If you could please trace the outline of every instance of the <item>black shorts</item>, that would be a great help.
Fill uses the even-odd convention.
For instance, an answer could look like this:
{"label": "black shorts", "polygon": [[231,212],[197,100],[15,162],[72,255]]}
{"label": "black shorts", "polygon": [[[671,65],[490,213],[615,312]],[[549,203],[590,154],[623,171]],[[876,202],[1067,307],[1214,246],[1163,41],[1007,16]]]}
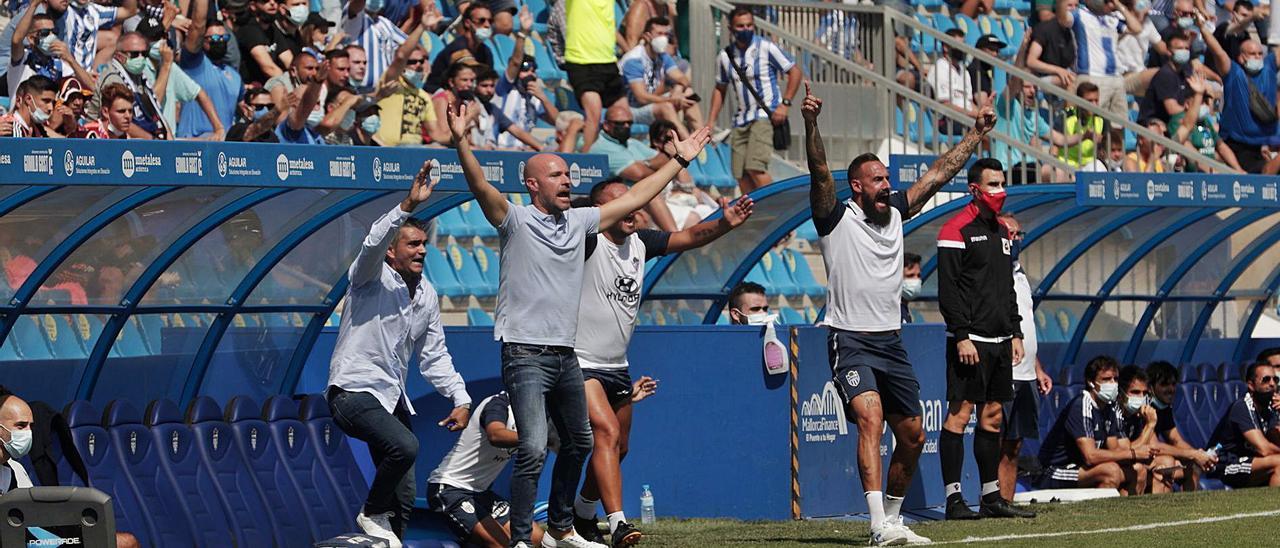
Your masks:
{"label": "black shorts", "polygon": [[947,343],[947,401],[989,402],[993,401],[1004,402],[1013,400],[1012,373],[1012,341],[996,343],[973,342],[978,354],[979,363],[975,365],[962,364],[959,360],[955,339],[948,336]]}
{"label": "black shorts", "polygon": [[1043,469],[1043,474],[1035,486],[1040,489],[1069,489],[1079,487],[1079,482],[1078,478],[1080,471],[1077,465],[1073,464],[1062,466],[1049,466]]}
{"label": "black shorts", "polygon": [[1036,381],[1013,381],[1013,400],[1003,403],[1003,438],[1011,440],[1022,439],[1039,439],[1039,423],[1038,419],[1040,403],[1040,397]]}
{"label": "black shorts", "polygon": [[570,84],[579,102],[583,101],[583,96],[588,92],[595,92],[602,98],[602,109],[606,109],[616,101],[626,96],[626,88],[616,63],[590,64],[582,64],[566,63],[564,67]]}
{"label": "black shorts", "polygon": [[632,380],[627,369],[592,369],[582,368],[584,381],[594,379],[598,381],[603,388],[611,406],[616,407],[622,403],[631,400],[633,389]]}
{"label": "black shorts", "polygon": [[878,333],[851,332],[832,328],[829,333],[828,342],[829,355],[834,383],[846,403],[864,392],[878,392],[885,413],[907,416],[921,416],[920,387],[898,331]]}
{"label": "black shorts", "polygon": [[1233,488],[1241,488],[1248,487],[1252,476],[1251,466],[1253,457],[1249,456],[1241,456],[1225,453],[1220,456],[1217,466],[1207,475],[1214,478],[1219,479],[1226,485]]}
{"label": "black shorts", "polygon": [[434,483],[428,485],[428,503],[430,510],[443,514],[446,518],[452,532],[464,543],[470,539],[476,526],[486,518],[492,518],[500,524],[506,524],[509,519],[509,502],[491,491],[478,492]]}

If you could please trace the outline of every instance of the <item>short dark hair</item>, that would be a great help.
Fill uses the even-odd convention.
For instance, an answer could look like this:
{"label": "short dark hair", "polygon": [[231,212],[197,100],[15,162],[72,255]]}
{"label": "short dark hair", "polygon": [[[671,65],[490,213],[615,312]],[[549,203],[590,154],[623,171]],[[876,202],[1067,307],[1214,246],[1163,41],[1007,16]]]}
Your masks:
{"label": "short dark hair", "polygon": [[408,217],[400,226],[392,240],[392,245],[398,242],[400,233],[405,229],[411,228],[420,230],[425,234],[429,234],[429,225],[427,221],[414,217]]}
{"label": "short dark hair", "polygon": [[875,153],[864,153],[863,154],[856,156],[850,163],[847,169],[847,178],[850,180],[857,178],[856,174],[859,174],[862,165],[873,161],[881,161]]}
{"label": "short dark hair", "polygon": [[325,59],[329,61],[340,58],[349,59],[350,55],[344,46],[343,47],[335,48],[328,51],[324,52]]}
{"label": "short dark hair", "polygon": [[1171,362],[1160,360],[1152,362],[1147,366],[1146,373],[1149,380],[1149,384],[1158,384],[1175,383],[1179,382],[1179,375],[1175,366]]}
{"label": "short dark hair", "polygon": [[462,14],[464,21],[470,21],[472,15],[476,10],[481,9],[492,12],[492,11],[487,2],[471,2]]}
{"label": "short dark hair", "polygon": [[749,294],[757,294],[768,297],[764,287],[757,283],[749,281],[743,281],[733,288],[729,296],[729,304],[731,308],[738,308],[742,295]]}
{"label": "short dark hair", "polygon": [[450,65],[445,75],[445,80],[451,80],[464,70],[471,70],[478,73],[477,67],[471,64],[459,61]]}
{"label": "short dark hair", "polygon": [[[34,14],[32,21],[46,20],[57,23],[52,15],[46,12]],[[32,25],[28,32],[33,32],[36,30]]]}
{"label": "short dark hair", "polygon": [[1184,41],[1190,43],[1193,39],[1190,33],[1181,29],[1176,29],[1168,35],[1168,36],[1165,40],[1166,44],[1176,40]]}
{"label": "short dark hair", "polygon": [[904,267],[916,265],[920,265],[922,261],[922,257],[917,254],[909,252],[905,252],[904,255]]}
{"label": "short dark hair", "polygon": [[994,158],[980,158],[973,163],[968,170],[967,175],[969,184],[977,185],[981,183],[981,176],[984,171],[992,170],[1002,172],[1004,171],[1002,163],[998,160]]}
{"label": "short dark hair", "polygon": [[1095,93],[1100,91],[1098,86],[1091,82],[1081,82],[1078,86],[1075,94],[1079,97],[1083,97],[1087,93]]}
{"label": "short dark hair", "polygon": [[612,177],[594,184],[589,192],[590,204],[596,204],[600,203],[600,198],[606,188],[614,184],[625,184],[621,178],[617,177]]}
{"label": "short dark hair", "polygon": [[965,32],[961,28],[955,27],[948,30],[944,32],[949,36],[958,38],[962,38],[965,36]]}
{"label": "short dark hair", "polygon": [[46,76],[40,75],[33,75],[19,85],[13,97],[19,97],[23,95],[29,94],[33,95],[48,92],[56,93],[58,89],[58,84]]}
{"label": "short dark hair", "polygon": [[1280,347],[1271,347],[1263,350],[1258,354],[1256,358],[1258,362],[1267,363],[1271,358],[1275,356],[1280,355]]}
{"label": "short dark hair", "polygon": [[497,80],[499,77],[498,73],[491,67],[487,65],[482,65],[477,67],[477,74],[476,81],[477,83],[491,80]]}
{"label": "short dark hair", "polygon": [[743,15],[751,15],[754,19],[754,13],[748,8],[744,6],[738,6],[729,12],[728,17],[729,21],[731,22],[735,19]]}
{"label": "short dark hair", "polygon": [[1247,366],[1244,372],[1244,381],[1252,381],[1258,368],[1263,367],[1271,367],[1276,367],[1264,361],[1257,361],[1259,362],[1252,363]]}
{"label": "short dark hair", "polygon": [[665,119],[657,119],[650,125],[649,132],[649,138],[651,143],[653,143],[665,136],[671,131],[676,131],[677,129],[674,123]]}
{"label": "short dark hair", "polygon": [[671,21],[667,17],[659,16],[652,17],[645,22],[643,30],[645,32],[651,31],[654,26],[671,26]]}
{"label": "short dark hair", "polygon": [[349,43],[342,49],[350,50],[354,49],[358,49],[362,51],[366,51],[364,47],[357,43]]}
{"label": "short dark hair", "polygon": [[1104,355],[1100,355],[1090,360],[1086,365],[1084,375],[1086,383],[1095,381],[1100,373],[1109,370],[1119,370],[1119,364],[1114,358]]}
{"label": "short dark hair", "polygon": [[1136,380],[1148,383],[1148,376],[1141,366],[1133,365],[1129,365],[1122,368],[1119,373],[1119,384],[1122,391],[1127,391],[1131,383]]}
{"label": "short dark hair", "polygon": [[1252,10],[1255,8],[1254,4],[1249,0],[1236,0],[1233,7],[1233,11],[1242,7]]}

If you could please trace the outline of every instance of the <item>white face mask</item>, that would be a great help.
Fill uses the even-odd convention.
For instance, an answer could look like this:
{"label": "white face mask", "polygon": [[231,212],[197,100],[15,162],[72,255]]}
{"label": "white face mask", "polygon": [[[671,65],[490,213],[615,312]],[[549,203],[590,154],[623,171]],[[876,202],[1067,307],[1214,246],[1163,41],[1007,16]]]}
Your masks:
{"label": "white face mask", "polygon": [[28,429],[20,430],[11,430],[1,424],[0,427],[9,432],[11,436],[11,440],[2,444],[7,455],[11,458],[22,458],[28,454],[32,445],[32,430]]}
{"label": "white face mask", "polygon": [[482,41],[486,41],[490,39],[492,35],[492,29],[487,27],[475,29],[475,36],[477,40]]}
{"label": "white face mask", "polygon": [[1105,404],[1110,404],[1116,401],[1119,394],[1118,382],[1110,382],[1108,383],[1101,383],[1097,385],[1097,396],[1100,401]]}
{"label": "white face mask", "polygon": [[922,284],[922,280],[919,278],[904,278],[901,295],[904,300],[914,300],[919,294]]}
{"label": "white face mask", "polygon": [[312,111],[309,115],[306,121],[307,126],[313,128],[319,125],[323,121],[324,117],[324,113],[318,109]]}
{"label": "white face mask", "polygon": [[650,47],[653,53],[659,55],[666,52],[669,45],[669,37],[666,35],[659,35],[650,42]]}
{"label": "white face mask", "polygon": [[1131,414],[1135,414],[1144,406],[1148,404],[1146,396],[1131,396],[1133,395],[1127,397],[1126,402],[1126,410]]}
{"label": "white face mask", "polygon": [[300,26],[304,24],[309,14],[309,8],[307,4],[302,4],[289,8],[288,15],[289,20],[296,25]]}
{"label": "white face mask", "polygon": [[773,322],[776,316],[763,312],[747,315],[747,325],[766,325]]}

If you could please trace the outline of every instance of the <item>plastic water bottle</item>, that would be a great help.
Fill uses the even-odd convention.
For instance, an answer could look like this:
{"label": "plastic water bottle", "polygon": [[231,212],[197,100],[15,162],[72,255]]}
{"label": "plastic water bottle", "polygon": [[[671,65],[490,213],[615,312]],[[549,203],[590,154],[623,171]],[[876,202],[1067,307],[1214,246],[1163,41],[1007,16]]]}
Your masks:
{"label": "plastic water bottle", "polygon": [[643,486],[643,492],[641,498],[641,524],[653,524],[655,521],[655,510],[654,499],[648,483]]}
{"label": "plastic water bottle", "polygon": [[1222,447],[1220,443],[1205,451],[1207,455],[1217,460],[1219,451]]}

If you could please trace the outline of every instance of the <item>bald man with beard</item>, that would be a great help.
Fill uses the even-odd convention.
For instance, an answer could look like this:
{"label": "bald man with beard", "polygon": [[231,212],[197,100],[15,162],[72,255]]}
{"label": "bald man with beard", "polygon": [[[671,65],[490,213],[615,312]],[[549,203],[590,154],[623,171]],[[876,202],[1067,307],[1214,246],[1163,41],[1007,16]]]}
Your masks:
{"label": "bald man with beard", "polygon": [[709,131],[705,129],[674,145],[675,157],[619,197],[598,207],[570,208],[571,188],[568,163],[557,154],[543,153],[530,158],[521,176],[531,198],[531,204],[517,207],[487,180],[467,138],[466,104],[447,111],[448,122],[468,184],[488,221],[499,230],[501,258],[494,335],[501,343],[502,378],[510,398],[519,436],[512,484],[511,511],[512,547],[531,547],[533,505],[547,450],[548,415],[559,433],[561,447],[555,462],[549,501],[547,534],[543,539],[543,547],[604,548],[577,535],[573,527],[573,501],[584,463],[593,445],[582,375],[574,349],[585,264],[585,240],[615,225],[655,197],[709,142]]}

